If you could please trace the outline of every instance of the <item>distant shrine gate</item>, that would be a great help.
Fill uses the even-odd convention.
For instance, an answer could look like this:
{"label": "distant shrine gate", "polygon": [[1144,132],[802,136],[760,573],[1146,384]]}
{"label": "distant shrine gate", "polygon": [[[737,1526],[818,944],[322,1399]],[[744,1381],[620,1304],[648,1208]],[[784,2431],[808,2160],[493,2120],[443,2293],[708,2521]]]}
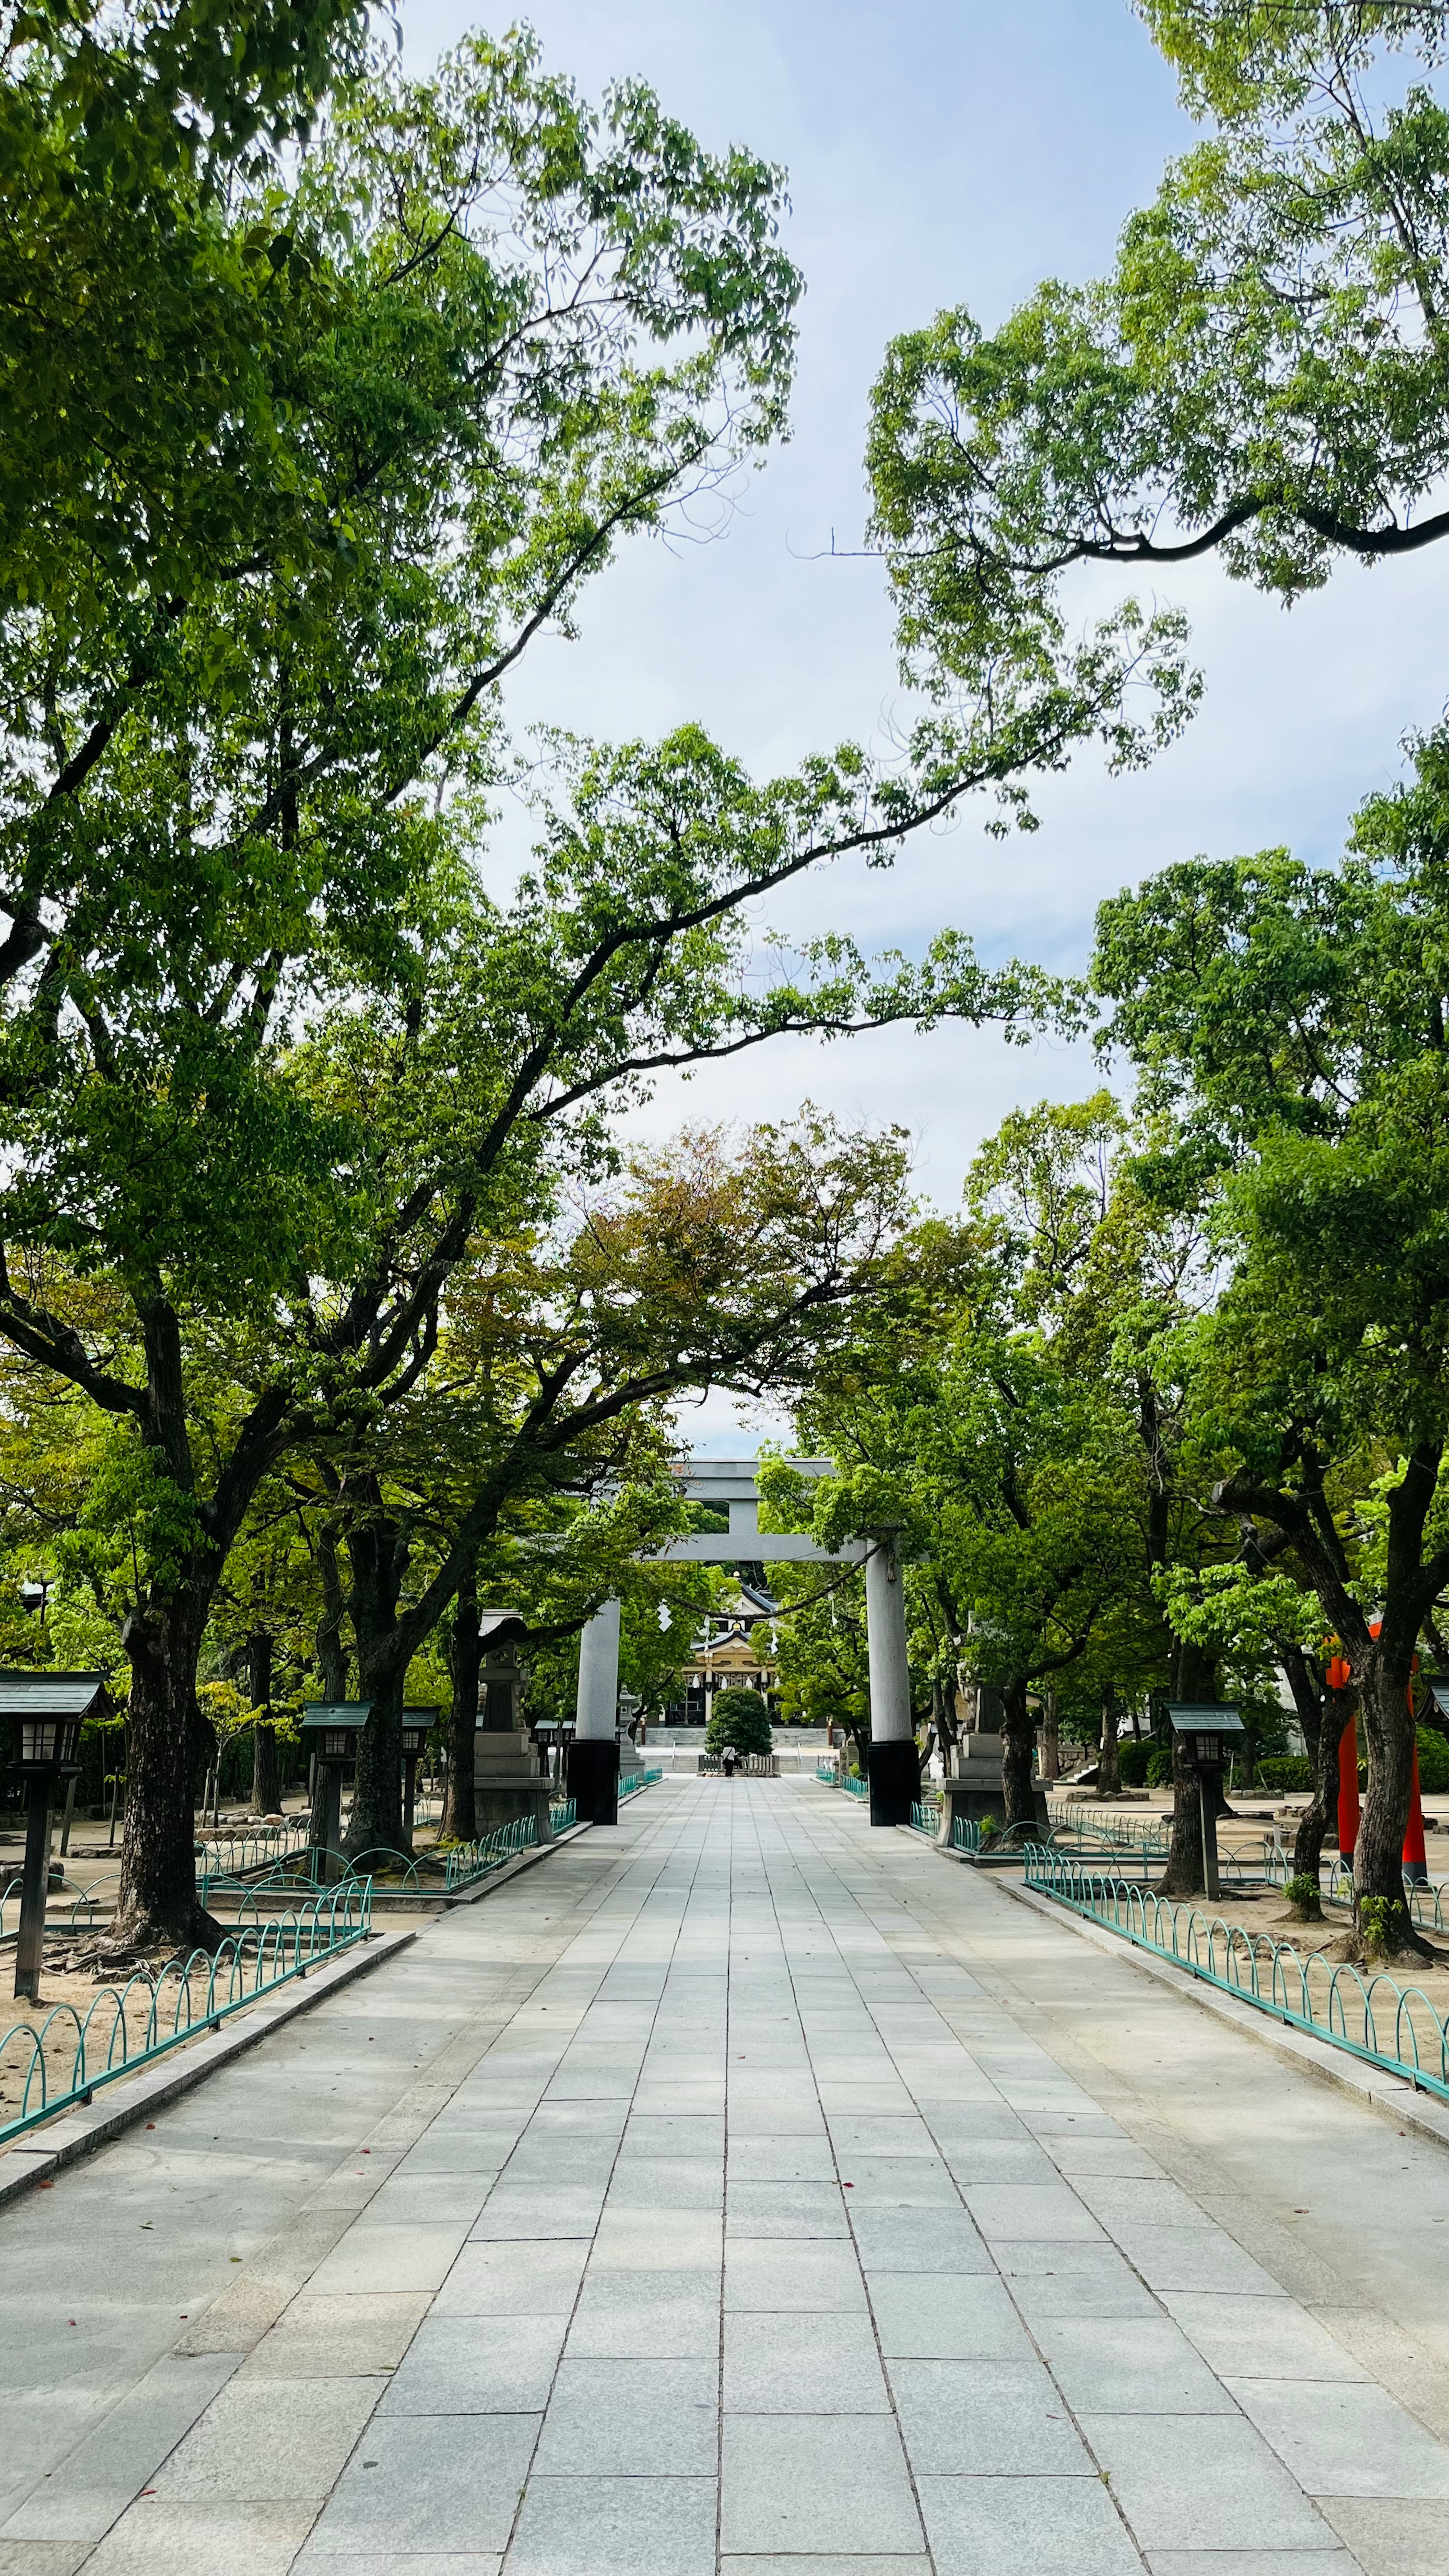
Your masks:
{"label": "distant shrine gate", "polygon": [[[692,1533],[665,1542],[649,1559],[719,1564],[800,1562],[864,1564],[865,1573],[871,1731],[868,1755],[871,1824],[882,1826],[908,1823],[920,1790],[911,1703],[903,1586],[894,1533],[879,1530],[848,1541],[838,1550],[826,1550],[804,1535],[760,1531],[755,1460],[701,1459],[675,1470],[681,1494],[728,1511],[727,1531]],[[567,1783],[580,1820],[606,1826],[617,1822],[620,1757],[617,1732],[620,1602],[614,1597],[586,1625],[581,1636],[575,1733],[567,1754]],[[832,1471],[830,1459],[787,1460],[796,1473],[818,1478]]]}

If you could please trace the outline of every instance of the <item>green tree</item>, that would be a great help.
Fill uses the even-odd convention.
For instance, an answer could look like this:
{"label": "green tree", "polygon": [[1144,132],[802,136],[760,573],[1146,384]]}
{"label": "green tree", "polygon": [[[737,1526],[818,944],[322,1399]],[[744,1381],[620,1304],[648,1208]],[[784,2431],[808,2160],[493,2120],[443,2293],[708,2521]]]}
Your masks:
{"label": "green tree", "polygon": [[1201,1336],[1193,1401],[1206,1438],[1225,1461],[1214,1501],[1284,1551],[1355,1668],[1369,1751],[1369,1784],[1355,1865],[1356,1897],[1401,1905],[1400,1854],[1410,1793],[1413,1731],[1405,1697],[1415,1651],[1449,1578],[1449,1532],[1441,1483],[1446,1439],[1443,1359],[1449,1312],[1443,1245],[1446,1134],[1444,861],[1446,745],[1436,736],[1420,745],[1413,782],[1363,808],[1342,869],[1307,869],[1279,853],[1216,867],[1196,861],[1103,908],[1095,979],[1117,1008],[1110,1033],[1133,1052],[1149,1090],[1181,1103],[1183,1145],[1154,1175],[1169,1194],[1186,1165],[1218,1169],[1228,1284]]}
{"label": "green tree", "polygon": [[706,1731],[706,1750],[721,1753],[728,1749],[745,1756],[768,1756],[772,1749],[772,1733],[768,1708],[763,1695],[747,1688],[730,1687],[716,1693]]}
{"label": "green tree", "polygon": [[1445,220],[1449,122],[1434,77],[1444,61],[1444,14],[1435,1],[1312,0],[1282,8],[1273,0],[1138,0],[1142,15],[1180,73],[1185,104],[1209,132],[1167,171],[1154,203],[1128,218],[1111,274],[1085,287],[1050,279],[991,334],[960,306],[893,341],[874,392],[868,453],[876,540],[890,564],[907,660],[944,686],[1006,653],[1066,674],[1073,658],[1062,585],[1080,564],[1151,570],[1215,553],[1228,573],[1291,600],[1324,582],[1338,558],[1394,558],[1442,540],[1449,514],[1433,505],[1449,459],[1449,240]]}

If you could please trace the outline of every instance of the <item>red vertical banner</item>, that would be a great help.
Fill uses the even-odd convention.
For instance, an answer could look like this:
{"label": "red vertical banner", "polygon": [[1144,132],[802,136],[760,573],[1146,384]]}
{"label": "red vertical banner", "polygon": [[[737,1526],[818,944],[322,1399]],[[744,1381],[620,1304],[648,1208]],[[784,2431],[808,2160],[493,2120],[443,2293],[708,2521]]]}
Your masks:
{"label": "red vertical banner", "polygon": [[1415,1745],[1413,1756],[1412,1785],[1411,1798],[1402,1855],[1405,1878],[1412,1887],[1429,1885],[1417,1747]]}
{"label": "red vertical banner", "polygon": [[1350,1864],[1357,1838],[1360,1814],[1358,1776],[1357,1722],[1351,1717],[1341,1735],[1339,1749],[1338,1835],[1340,1853],[1345,1864]]}

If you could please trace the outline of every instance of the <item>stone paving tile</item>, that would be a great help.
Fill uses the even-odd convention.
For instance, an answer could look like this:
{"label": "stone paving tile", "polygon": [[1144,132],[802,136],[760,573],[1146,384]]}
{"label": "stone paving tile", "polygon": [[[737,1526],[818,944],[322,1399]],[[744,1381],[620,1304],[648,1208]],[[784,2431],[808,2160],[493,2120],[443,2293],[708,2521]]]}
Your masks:
{"label": "stone paving tile", "polygon": [[850,2229],[841,2187],[832,2181],[737,2181],[731,2179],[726,2220],[728,2237],[776,2237],[803,2240],[849,2236]]}
{"label": "stone paving tile", "polygon": [[1025,2240],[1052,2245],[1104,2241],[1105,2231],[1073,2191],[1062,2182],[1043,2184],[987,2184],[969,2188],[964,2195],[969,2214],[989,2245]]}
{"label": "stone paving tile", "polygon": [[1038,2316],[1032,2325],[1035,2337],[1070,2406],[1079,2413],[1110,2414],[1233,2414],[1235,2401],[1176,2324],[1158,2314],[1139,2318],[1126,2334],[1120,2319]]}
{"label": "stone paving tile", "polygon": [[588,2240],[509,2240],[493,2243],[470,2241],[459,2251],[431,2311],[438,2316],[566,2315],[573,2311],[589,2250]]}
{"label": "stone paving tile", "polygon": [[[498,2576],[503,2562],[500,2553],[451,2552],[442,2554],[392,2553],[380,2554],[366,2552],[348,2555],[344,2563],[346,2576]],[[306,2576],[306,2570],[324,2566],[336,2571],[340,2561],[324,2553],[316,2555],[306,2548],[295,2562],[296,2576]]]}
{"label": "stone paving tile", "polygon": [[540,2423],[537,2414],[381,2418],[374,2419],[311,2534],[310,2554],[345,2559],[359,2550],[429,2552],[504,2550]]}
{"label": "stone paving tile", "polygon": [[570,2352],[595,2358],[688,2359],[717,2356],[720,2338],[719,2275],[716,2269],[667,2269],[625,2272],[591,2271],[580,2294],[570,2337]]}
{"label": "stone paving tile", "polygon": [[770,2132],[757,2136],[731,2136],[728,2165],[731,2191],[744,2182],[835,2182],[835,2164],[827,2135],[822,2124],[817,2135]]}
{"label": "stone paving tile", "polygon": [[1347,2551],[1330,2546],[1322,2550],[1249,2552],[1223,2551],[1153,2552],[1148,2560],[1151,2576],[1360,2576],[1359,2564]]}
{"label": "stone paving tile", "polygon": [[1215,2293],[1166,2293],[1163,2303],[1214,2372],[1248,2378],[1356,2382],[1368,2380],[1369,2374],[1296,2300]]}
{"label": "stone paving tile", "polygon": [[84,2562],[88,2576],[190,2576],[253,2576],[286,2576],[316,2508],[306,2504],[173,2501],[156,2498],[136,2502]]}
{"label": "stone paving tile", "polygon": [[720,2546],[731,2553],[909,2552],[920,2547],[921,2529],[896,2428],[889,2416],[826,2414],[811,2416],[726,2416],[723,2431]]}
{"label": "stone paving tile", "polygon": [[809,2313],[731,2313],[724,2318],[724,2407],[730,2413],[823,2413],[836,2406],[843,2414],[889,2413],[891,2402],[871,2320],[865,2314]]}
{"label": "stone paving tile", "polygon": [[745,2238],[729,2240],[724,2275],[725,2310],[864,2310],[866,2301],[859,2264],[852,2243],[826,2239],[803,2242]]}
{"label": "stone paving tile", "polygon": [[993,2276],[871,2273],[868,2284],[882,2353],[889,2359],[1009,2360],[1029,2358],[1028,2337],[1004,2285]]}
{"label": "stone paving tile", "polygon": [[916,2475],[1096,2475],[1096,2468],[1082,2443],[1050,2373],[1033,2358],[987,2361],[891,2360],[887,2369],[910,2466]]}
{"label": "stone paving tile", "polygon": [[468,2233],[467,2223],[387,2225],[357,2222],[310,2275],[308,2286],[313,2295],[348,2293],[434,2292],[440,2287]]}
{"label": "stone paving tile", "polygon": [[594,2359],[570,2354],[560,2366],[533,2468],[534,2476],[606,2476],[626,2466],[631,2476],[714,2477],[719,2435],[719,2374],[716,2360]]}
{"label": "stone paving tile", "polygon": [[154,2475],[155,2493],[164,2501],[288,2502],[309,2500],[320,2505],[337,2480],[386,2383],[351,2377],[329,2381],[314,2379],[293,2383],[277,2380],[233,2381]]}
{"label": "stone paving tile", "polygon": [[1380,2496],[1449,2502],[1449,2452],[1385,2390],[1373,2383],[1353,2384],[1228,2378],[1224,2384],[1300,2485],[1316,2496]]}
{"label": "stone paving tile", "polygon": [[238,2378],[329,2379],[348,2375],[373,2376],[396,2368],[430,2306],[429,2293],[414,2292],[385,2294],[352,2293],[318,2297],[305,2293],[293,2299],[276,2325],[265,2334],[242,2363]]}
{"label": "stone paving tile", "polygon": [[617,2476],[584,2478],[544,2477],[530,2479],[520,2512],[518,2530],[506,2560],[507,2576],[647,2576],[716,2576],[716,2485],[714,2477],[669,2479]]}
{"label": "stone paving tile", "polygon": [[964,2210],[933,2212],[925,2226],[916,2210],[882,2209],[869,2205],[857,2209],[851,2194],[846,2200],[858,2253],[866,2271],[919,2271],[992,2274],[996,2270],[991,2255]]}
{"label": "stone paving tile", "polygon": [[794,2554],[787,2557],[727,2554],[720,2558],[721,2576],[930,2576],[930,2562],[924,2555],[879,2557],[875,2556],[821,2556],[814,2554]]}
{"label": "stone paving tile", "polygon": [[490,2316],[486,2319],[433,2315],[422,2324],[404,2359],[388,2383],[379,2408],[383,2416],[453,2413],[528,2413],[542,2410],[548,2401],[569,2321],[565,2315]]}
{"label": "stone paving tile", "polygon": [[1105,2488],[1098,2480],[1077,2477],[930,2477],[920,2478],[918,2491],[937,2576],[1001,2576],[1010,2569],[1031,2570],[1031,2576],[1141,2576],[1142,2563]]}
{"label": "stone paving tile", "polygon": [[1306,2495],[1254,2428],[1240,2417],[1218,2415],[1120,2416],[1083,2414],[1078,2421],[1110,2482],[1112,2493],[1144,2550],[1312,2549],[1328,2539],[1324,2524]]}

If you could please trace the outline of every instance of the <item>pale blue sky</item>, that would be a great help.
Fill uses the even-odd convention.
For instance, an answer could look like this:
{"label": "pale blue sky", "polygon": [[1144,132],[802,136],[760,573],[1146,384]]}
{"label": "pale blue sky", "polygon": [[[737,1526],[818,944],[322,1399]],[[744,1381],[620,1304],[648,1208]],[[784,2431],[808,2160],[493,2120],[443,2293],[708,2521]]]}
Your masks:
{"label": "pale blue sky", "polygon": [[[595,95],[610,74],[638,73],[715,148],[736,139],[788,165],[794,209],[787,244],[807,276],[792,441],[746,482],[725,535],[698,548],[636,544],[585,599],[580,641],[537,646],[510,688],[510,714],[619,738],[697,719],[761,771],[848,736],[882,743],[899,702],[883,586],[875,565],[821,560],[821,549],[858,542],[865,509],[861,461],[867,392],[888,336],[961,301],[991,326],[1045,274],[1084,279],[1108,262],[1118,226],[1190,133],[1165,70],[1124,0],[743,0],[540,1],[529,13],[551,62]],[[1018,953],[1068,968],[1085,965],[1096,902],[1176,857],[1291,843],[1306,855],[1331,855],[1357,798],[1399,774],[1404,729],[1433,720],[1445,700],[1445,556],[1438,548],[1406,565],[1347,571],[1290,615],[1202,564],[1174,576],[1158,595],[1189,608],[1208,696],[1186,739],[1144,776],[1112,781],[1090,755],[1040,791],[1038,834],[994,843],[972,809],[882,874],[851,866],[804,884],[775,917],[784,928],[834,921],[868,944],[915,946],[945,921],[971,931],[987,958]],[[825,1050],[794,1041],[661,1094],[650,1122],[785,1114],[806,1095],[844,1115],[900,1121],[916,1136],[921,1186],[949,1205],[974,1148],[1012,1102],[1079,1095],[1095,1079],[1088,1058],[1051,1046],[1009,1051],[993,1034],[878,1035]],[[406,56],[415,69],[480,19],[469,0],[404,0]],[[731,1439],[711,1405],[699,1445]]]}

